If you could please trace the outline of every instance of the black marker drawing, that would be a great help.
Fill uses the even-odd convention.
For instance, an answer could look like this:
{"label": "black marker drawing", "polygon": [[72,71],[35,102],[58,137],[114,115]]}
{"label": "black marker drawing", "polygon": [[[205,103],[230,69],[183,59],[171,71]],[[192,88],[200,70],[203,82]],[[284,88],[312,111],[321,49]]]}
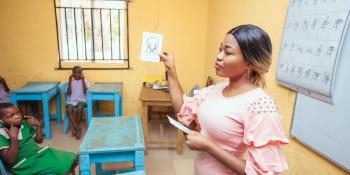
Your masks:
{"label": "black marker drawing", "polygon": [[287,74],[289,70],[289,66],[288,65],[283,67],[285,67],[286,68],[282,71],[286,72],[284,73]]}
{"label": "black marker drawing", "polygon": [[329,16],[327,16],[327,17],[323,22],[322,21],[321,28],[324,29],[330,24],[329,20]]}
{"label": "black marker drawing", "polygon": [[298,5],[298,7],[301,7],[303,2],[303,0],[299,0]]}
{"label": "black marker drawing", "polygon": [[329,46],[326,53],[328,56],[332,56],[333,52],[334,52],[335,48],[334,46]]}
{"label": "black marker drawing", "polygon": [[328,85],[328,84],[330,80],[330,73],[324,72],[323,75],[323,77],[321,81],[323,83],[326,85]]}
{"label": "black marker drawing", "polygon": [[309,25],[307,20],[304,20],[302,26],[301,25],[302,30],[305,30],[303,31],[307,30]]}
{"label": "black marker drawing", "polygon": [[322,51],[323,44],[319,44],[321,45],[316,49],[315,54],[316,56],[320,56],[320,55]]}
{"label": "black marker drawing", "polygon": [[292,26],[292,22],[288,22],[288,24],[286,26],[286,30],[289,30]]}
{"label": "black marker drawing", "polygon": [[305,79],[309,79],[309,78],[311,74],[312,69],[311,71],[310,67],[307,71],[305,71],[304,77]]}
{"label": "black marker drawing", "polygon": [[298,79],[300,79],[303,73],[303,69],[300,65],[300,67],[298,67],[297,76]]}
{"label": "black marker drawing", "polygon": [[282,52],[286,52],[285,51],[288,46],[288,43],[284,43],[282,47]]}
{"label": "black marker drawing", "polygon": [[293,30],[297,30],[299,26],[299,22],[295,22],[294,25]]}
{"label": "black marker drawing", "polygon": [[317,81],[320,74],[321,73],[317,72],[314,70],[312,79],[310,80]]}
{"label": "black marker drawing", "polygon": [[146,50],[146,54],[154,56],[157,56],[158,55],[157,50],[159,46],[159,42],[157,38],[155,37],[149,37],[148,39],[147,37],[146,46],[147,44],[146,48],[147,46]]}
{"label": "black marker drawing", "polygon": [[334,23],[333,25],[333,29],[335,30],[339,29],[337,28],[345,21],[342,19],[337,19]]}
{"label": "black marker drawing", "polygon": [[295,71],[296,67],[294,64],[291,69],[291,72],[289,72],[293,75]]}
{"label": "black marker drawing", "polygon": [[311,46],[307,46],[305,49],[306,53],[307,53],[311,55],[313,54],[313,50]]}
{"label": "black marker drawing", "polygon": [[294,50],[295,46],[295,45],[296,44],[292,43],[289,49],[290,53],[291,52]]}
{"label": "black marker drawing", "polygon": [[284,68],[284,64],[282,63],[278,66],[282,69]]}
{"label": "black marker drawing", "polygon": [[301,45],[297,45],[297,50],[301,55],[302,53],[303,55],[304,51]]}
{"label": "black marker drawing", "polygon": [[312,23],[311,29],[313,29],[314,30],[317,24],[319,19],[318,18],[314,18],[313,22]]}

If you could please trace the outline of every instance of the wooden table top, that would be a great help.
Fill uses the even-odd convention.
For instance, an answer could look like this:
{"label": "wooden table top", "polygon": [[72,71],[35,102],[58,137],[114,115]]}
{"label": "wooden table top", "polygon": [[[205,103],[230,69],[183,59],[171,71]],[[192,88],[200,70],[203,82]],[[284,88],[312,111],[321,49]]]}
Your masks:
{"label": "wooden table top", "polygon": [[139,100],[144,101],[162,102],[171,102],[170,95],[169,93],[160,90],[156,90],[151,88],[145,87],[143,85],[139,98]]}

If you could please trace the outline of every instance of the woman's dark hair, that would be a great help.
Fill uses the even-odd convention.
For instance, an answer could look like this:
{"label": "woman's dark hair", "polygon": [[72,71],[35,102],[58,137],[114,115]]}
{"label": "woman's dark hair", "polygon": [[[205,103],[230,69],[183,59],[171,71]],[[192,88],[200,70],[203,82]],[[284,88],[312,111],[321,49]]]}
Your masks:
{"label": "woman's dark hair", "polygon": [[271,54],[272,56],[272,48],[271,41],[268,35],[264,30],[254,25],[248,24],[246,25],[241,25],[234,28],[230,30],[227,34],[233,35],[237,42],[243,55],[245,61],[251,66],[252,70],[250,73],[249,77],[253,83],[261,87],[265,87],[266,83],[265,84],[264,74],[268,72],[270,66],[272,61]]}

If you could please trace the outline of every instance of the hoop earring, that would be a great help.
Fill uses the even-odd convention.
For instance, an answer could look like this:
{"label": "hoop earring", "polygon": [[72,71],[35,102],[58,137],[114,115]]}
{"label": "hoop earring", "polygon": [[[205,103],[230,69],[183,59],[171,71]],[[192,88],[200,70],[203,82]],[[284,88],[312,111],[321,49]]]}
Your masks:
{"label": "hoop earring", "polygon": [[251,74],[249,69],[246,69],[245,74],[245,78],[248,80],[250,80],[251,76]]}

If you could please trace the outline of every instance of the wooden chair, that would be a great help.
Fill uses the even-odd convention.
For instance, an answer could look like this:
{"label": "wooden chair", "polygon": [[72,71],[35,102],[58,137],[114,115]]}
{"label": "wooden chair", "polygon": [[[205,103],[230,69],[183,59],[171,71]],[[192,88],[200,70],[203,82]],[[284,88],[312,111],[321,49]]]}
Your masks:
{"label": "wooden chair", "polygon": [[[176,115],[172,107],[161,107],[157,106],[157,108],[152,107],[151,106],[149,110],[150,112],[148,116],[151,117],[148,119],[158,119],[160,122],[159,127],[159,131],[160,139],[163,139],[164,137],[164,123],[168,123],[167,115],[171,116],[176,119]],[[178,153],[179,151],[181,155],[182,154],[182,143],[180,143],[183,139],[183,133],[180,131],[178,131],[177,138],[178,146],[177,144]],[[200,87],[197,83],[191,90],[188,95],[190,97],[192,97],[194,95],[194,91],[200,89]],[[180,146],[181,148],[179,148]]]}
{"label": "wooden chair", "polygon": [[164,137],[164,123],[167,123],[167,115],[172,116],[174,116],[174,112],[172,107],[160,107],[156,106],[158,107],[150,107],[150,121],[151,119],[155,119],[159,120],[159,131],[160,139],[163,139]]}

